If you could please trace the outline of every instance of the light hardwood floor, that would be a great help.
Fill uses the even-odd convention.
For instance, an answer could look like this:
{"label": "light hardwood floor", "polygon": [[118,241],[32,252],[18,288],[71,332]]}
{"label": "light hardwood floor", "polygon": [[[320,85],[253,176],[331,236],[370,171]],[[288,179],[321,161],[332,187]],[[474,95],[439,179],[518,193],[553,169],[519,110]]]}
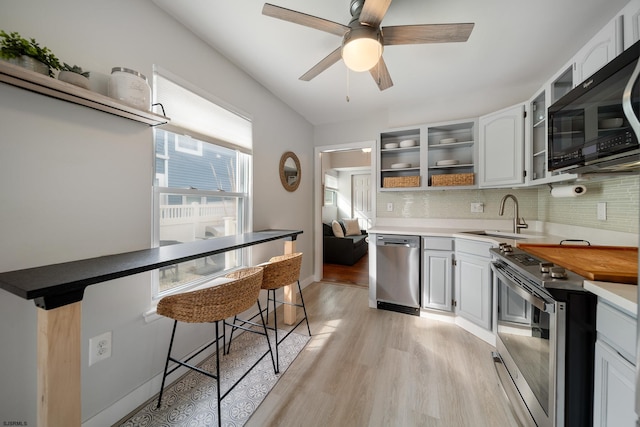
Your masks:
{"label": "light hardwood floor", "polygon": [[[367,288],[317,281],[303,290],[313,338],[285,373],[250,419],[246,426],[421,426],[481,427],[517,426],[506,397],[500,386],[490,355],[492,347],[454,325],[414,316],[369,308]],[[302,324],[298,332],[307,333]]]}

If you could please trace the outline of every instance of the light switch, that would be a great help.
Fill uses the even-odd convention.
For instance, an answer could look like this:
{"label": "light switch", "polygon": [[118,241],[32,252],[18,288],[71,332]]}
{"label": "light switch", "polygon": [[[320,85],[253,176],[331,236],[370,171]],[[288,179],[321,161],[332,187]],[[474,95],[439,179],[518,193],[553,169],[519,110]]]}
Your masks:
{"label": "light switch", "polygon": [[387,210],[388,212],[392,212],[393,210],[393,203],[389,202],[388,204],[387,202]]}

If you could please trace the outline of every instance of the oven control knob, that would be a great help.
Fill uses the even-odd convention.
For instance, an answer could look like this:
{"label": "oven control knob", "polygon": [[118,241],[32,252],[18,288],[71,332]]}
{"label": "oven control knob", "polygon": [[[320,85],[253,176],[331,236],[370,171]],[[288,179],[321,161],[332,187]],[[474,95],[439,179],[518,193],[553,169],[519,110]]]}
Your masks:
{"label": "oven control knob", "polygon": [[549,273],[552,267],[554,267],[554,264],[550,262],[541,262],[540,265],[540,272],[545,273]]}
{"label": "oven control knob", "polygon": [[562,267],[553,267],[550,269],[550,273],[552,278],[561,279],[566,279],[568,276],[566,270]]}

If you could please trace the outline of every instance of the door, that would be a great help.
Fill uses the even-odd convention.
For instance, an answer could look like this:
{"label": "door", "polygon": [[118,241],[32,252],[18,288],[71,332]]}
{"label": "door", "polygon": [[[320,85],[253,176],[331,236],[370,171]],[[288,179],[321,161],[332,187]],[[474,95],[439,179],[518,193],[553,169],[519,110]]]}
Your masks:
{"label": "door", "polygon": [[611,21],[592,39],[581,49],[575,57],[575,67],[574,82],[576,85],[581,83],[605,65],[622,52],[622,35],[622,15],[618,18],[615,18]]}
{"label": "door", "polygon": [[523,184],[524,180],[524,123],[525,107],[522,103],[515,106],[479,118],[479,161],[480,187],[488,187]]}
{"label": "door", "polygon": [[356,175],[352,175],[352,217],[358,219],[361,230],[368,230],[371,225],[371,218],[373,217],[371,195],[371,174],[358,174]]}
{"label": "door", "polygon": [[460,253],[456,253],[456,300],[457,308],[456,313],[470,321],[490,331],[492,318],[491,307],[491,286],[489,261],[488,259]]}
{"label": "door", "polygon": [[422,302],[423,308],[429,308],[447,311],[451,311],[452,307],[452,270],[453,252],[433,250],[425,250],[423,253],[423,295]]}
{"label": "door", "polygon": [[636,416],[634,410],[635,380],[635,367],[620,356],[616,351],[601,340],[597,340],[595,346],[594,408],[594,420],[593,425],[599,427],[628,426],[635,426]]}

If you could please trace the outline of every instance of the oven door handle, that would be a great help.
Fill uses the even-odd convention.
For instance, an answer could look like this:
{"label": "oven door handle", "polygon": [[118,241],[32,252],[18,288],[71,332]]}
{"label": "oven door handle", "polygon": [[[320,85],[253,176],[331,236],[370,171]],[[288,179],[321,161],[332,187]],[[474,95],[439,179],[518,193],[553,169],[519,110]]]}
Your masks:
{"label": "oven door handle", "polygon": [[500,277],[505,285],[507,286],[518,295],[531,304],[535,307],[547,313],[554,313],[555,309],[554,304],[546,302],[546,301],[528,291],[524,288],[515,284],[506,276],[492,265],[491,267],[495,274]]}

